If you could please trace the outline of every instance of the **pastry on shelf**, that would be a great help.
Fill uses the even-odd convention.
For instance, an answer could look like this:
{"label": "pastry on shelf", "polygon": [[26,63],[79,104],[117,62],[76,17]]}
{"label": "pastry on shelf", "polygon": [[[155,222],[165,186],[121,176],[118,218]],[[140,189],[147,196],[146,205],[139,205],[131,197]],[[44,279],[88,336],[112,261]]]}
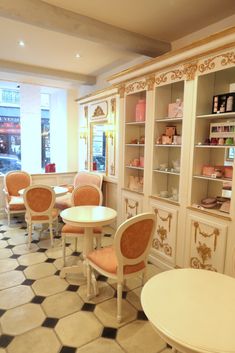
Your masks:
{"label": "pastry on shelf", "polygon": [[216,198],[212,197],[207,197],[209,198],[205,198],[201,200],[201,204],[200,205],[205,208],[211,209],[212,208],[216,208],[217,206],[217,202]]}

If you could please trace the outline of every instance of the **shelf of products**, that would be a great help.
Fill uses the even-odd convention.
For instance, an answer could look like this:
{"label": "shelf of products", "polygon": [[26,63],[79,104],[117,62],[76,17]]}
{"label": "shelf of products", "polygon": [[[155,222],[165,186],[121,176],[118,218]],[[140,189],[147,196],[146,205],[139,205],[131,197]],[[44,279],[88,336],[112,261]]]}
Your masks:
{"label": "shelf of products", "polygon": [[235,68],[230,68],[222,71],[207,74],[199,77],[198,82],[195,128],[195,135],[193,161],[193,170],[191,199],[191,203],[194,208],[201,208],[212,214],[229,214],[230,210],[230,199],[232,194],[233,161],[235,142],[235,114],[233,101],[235,98],[234,93],[231,93],[233,80],[235,76]]}
{"label": "shelf of products", "polygon": [[132,94],[126,96],[125,128],[125,148],[124,153],[125,157],[124,180],[124,188],[128,190],[139,192],[143,192],[144,174],[144,165],[145,143],[145,129],[146,107],[146,91],[136,93]]}
{"label": "shelf of products", "polygon": [[179,82],[157,87],[155,93],[155,126],[154,130],[155,141],[153,155],[153,166],[152,189],[152,195],[158,197],[162,200],[172,200],[178,203],[179,195],[180,170],[181,158],[182,129],[183,121],[183,108],[184,86],[184,81]]}

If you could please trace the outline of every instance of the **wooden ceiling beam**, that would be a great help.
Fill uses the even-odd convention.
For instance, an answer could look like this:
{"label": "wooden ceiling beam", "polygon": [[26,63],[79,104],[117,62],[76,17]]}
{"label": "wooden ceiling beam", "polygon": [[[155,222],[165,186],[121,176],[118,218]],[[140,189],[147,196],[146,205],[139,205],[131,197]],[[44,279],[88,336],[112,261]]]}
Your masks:
{"label": "wooden ceiling beam", "polygon": [[47,3],[40,0],[20,0],[14,1],[4,0],[0,0],[0,16],[54,31],[63,33],[72,36],[100,43],[132,52],[153,57],[158,56],[171,50],[171,46],[170,43],[146,37],[102,22]]}

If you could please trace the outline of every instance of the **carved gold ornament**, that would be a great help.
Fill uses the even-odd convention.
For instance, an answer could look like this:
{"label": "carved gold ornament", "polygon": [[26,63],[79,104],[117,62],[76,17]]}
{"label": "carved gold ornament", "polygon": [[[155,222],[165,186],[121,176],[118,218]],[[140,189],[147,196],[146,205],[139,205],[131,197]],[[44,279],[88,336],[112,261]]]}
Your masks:
{"label": "carved gold ornament", "polygon": [[121,85],[119,85],[118,88],[118,93],[120,96],[120,98],[124,98],[125,94],[125,85],[123,84]]}
{"label": "carved gold ornament", "polygon": [[196,62],[185,63],[184,66],[184,70],[183,68],[184,75],[186,80],[193,80],[195,77],[198,67],[198,61],[194,61]]}
{"label": "carved gold ornament", "polygon": [[98,117],[106,115],[105,114],[103,110],[100,106],[96,106],[98,107],[95,109],[93,114],[92,117]]}
{"label": "carved gold ornament", "polygon": [[167,230],[162,226],[158,226],[157,232],[158,238],[153,239],[152,246],[158,250],[163,250],[166,255],[168,256],[172,256],[172,247],[166,242],[165,241],[167,238]]}
{"label": "carved gold ornament", "polygon": [[216,250],[217,242],[217,238],[220,234],[220,232],[218,228],[214,228],[212,232],[211,233],[207,233],[201,230],[200,226],[198,222],[194,222],[194,226],[195,230],[194,234],[194,238],[195,244],[197,241],[197,233],[199,232],[200,235],[206,238],[210,238],[210,237],[214,236],[214,251]]}
{"label": "carved gold ornament", "polygon": [[[154,211],[156,215],[156,225],[158,226],[157,233],[158,237],[154,239],[153,240],[152,246],[158,250],[163,250],[166,255],[171,256],[172,256],[172,248],[167,242],[168,231],[171,232],[169,231],[171,230],[171,226],[172,214],[170,213],[168,213],[166,217],[161,216],[158,209],[155,208]],[[164,227],[157,224],[158,218],[163,222],[168,222],[168,230]]]}
{"label": "carved gold ornament", "polygon": [[199,240],[199,246],[198,244],[197,250],[198,254],[202,261],[202,262],[196,257],[192,257],[190,260],[190,266],[193,268],[209,270],[217,272],[217,270],[210,264],[206,263],[207,260],[211,259],[211,249],[204,243],[202,244]]}
{"label": "carved gold ornament", "polygon": [[158,216],[162,222],[167,222],[168,220],[168,227],[170,233],[171,227],[172,214],[171,213],[167,213],[169,214],[165,217],[164,217],[159,214],[159,210],[155,208],[154,211],[155,215],[156,213],[156,217],[158,220]]}
{"label": "carved gold ornament", "polygon": [[112,98],[111,101],[111,112],[114,114],[116,111],[116,98]]}
{"label": "carved gold ornament", "polygon": [[131,200],[135,203],[132,205],[131,204],[127,198],[125,198],[126,210],[127,217],[128,219],[134,216],[133,215],[130,211],[131,210],[135,210],[135,215],[139,214],[138,213],[138,209],[139,203],[140,202],[136,201]]}
{"label": "carved gold ornament", "polygon": [[147,90],[150,91],[154,89],[155,79],[155,75],[151,75],[150,77],[149,75],[146,79],[147,85]]}
{"label": "carved gold ornament", "polygon": [[87,120],[88,116],[88,106],[84,106],[84,116]]}

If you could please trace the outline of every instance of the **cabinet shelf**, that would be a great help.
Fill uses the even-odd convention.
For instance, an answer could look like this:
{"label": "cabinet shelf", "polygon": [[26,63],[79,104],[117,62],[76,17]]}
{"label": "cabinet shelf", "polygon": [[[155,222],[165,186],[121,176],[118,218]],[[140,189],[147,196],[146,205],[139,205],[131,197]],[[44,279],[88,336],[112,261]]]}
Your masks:
{"label": "cabinet shelf", "polygon": [[196,143],[195,148],[213,148],[222,149],[220,148],[224,149],[233,148],[235,147],[235,145],[201,145],[197,144]]}
{"label": "cabinet shelf", "polygon": [[223,119],[234,118],[235,120],[235,112],[231,112],[227,113],[212,114],[198,115],[195,117],[198,119]]}
{"label": "cabinet shelf", "polygon": [[166,147],[177,148],[181,147],[181,145],[173,144],[156,144],[153,146],[158,147]]}
{"label": "cabinet shelf", "polygon": [[161,122],[167,122],[165,123],[170,122],[182,122],[183,118],[171,118],[168,117],[164,118],[157,118],[156,117],[155,122],[159,123],[159,122],[163,123]]}
{"label": "cabinet shelf", "polygon": [[217,216],[218,218],[231,221],[231,218],[229,213],[226,213],[221,211],[217,209],[209,209],[203,208],[203,207],[199,205],[194,204],[188,207],[187,208],[191,210],[195,211],[208,215],[213,216]]}
{"label": "cabinet shelf", "polygon": [[162,201],[175,205],[179,205],[179,202],[174,200],[170,197],[166,198],[162,197],[159,195],[151,195],[150,198],[151,198]]}
{"label": "cabinet shelf", "polygon": [[143,170],[145,169],[142,167],[137,167],[126,165],[125,167],[130,169]]}
{"label": "cabinet shelf", "polygon": [[128,126],[128,125],[132,126],[133,125],[137,125],[144,126],[145,125],[145,121],[141,122],[138,122],[134,121],[132,122],[128,122],[124,123]]}
{"label": "cabinet shelf", "polygon": [[211,181],[224,182],[230,182],[233,180],[229,178],[215,178],[207,176],[199,175],[193,175],[193,178],[198,179],[202,179]]}
{"label": "cabinet shelf", "polygon": [[131,147],[143,147],[146,145],[144,144],[127,144],[129,143],[125,144],[126,146]]}
{"label": "cabinet shelf", "polygon": [[153,172],[165,174],[175,175],[179,176],[181,174],[178,172],[167,171],[156,169],[154,169]]}

